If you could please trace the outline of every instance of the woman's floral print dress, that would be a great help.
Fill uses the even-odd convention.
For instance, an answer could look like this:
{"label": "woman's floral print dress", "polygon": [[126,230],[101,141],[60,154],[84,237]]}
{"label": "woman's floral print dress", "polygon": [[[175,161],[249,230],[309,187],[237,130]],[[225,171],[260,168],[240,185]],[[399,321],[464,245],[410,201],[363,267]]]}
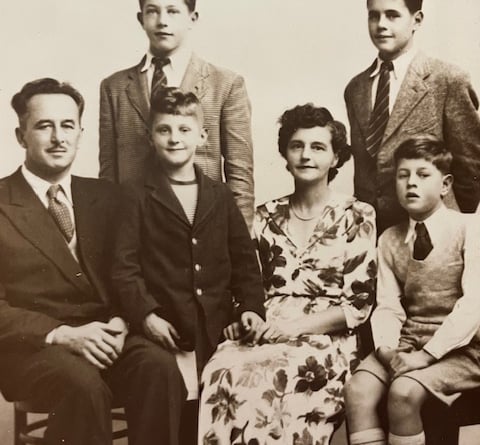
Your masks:
{"label": "woman's floral print dress", "polygon": [[335,335],[303,335],[281,343],[250,346],[228,341],[221,344],[205,368],[202,377],[203,388],[200,407],[199,444],[265,444],[326,445],[343,418],[344,404],[342,393],[343,385],[357,363],[357,342],[354,329],[367,319],[374,301],[376,270],[375,250],[376,236],[374,211],[372,207],[353,198],[334,193],[306,246],[298,248],[288,235],[289,197],[271,201],[257,209],[254,226],[262,269],[266,296],[265,306],[268,320],[280,322],[298,320],[336,305],[343,309],[349,330]]}

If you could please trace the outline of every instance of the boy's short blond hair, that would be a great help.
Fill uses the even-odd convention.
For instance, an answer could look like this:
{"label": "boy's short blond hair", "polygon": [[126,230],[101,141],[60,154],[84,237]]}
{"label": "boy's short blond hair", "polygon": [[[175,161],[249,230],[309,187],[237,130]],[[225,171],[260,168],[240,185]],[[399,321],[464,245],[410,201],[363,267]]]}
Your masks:
{"label": "boy's short blond hair", "polygon": [[195,94],[191,92],[184,92],[178,88],[172,87],[160,89],[159,92],[151,99],[150,124],[153,120],[153,117],[157,114],[164,114],[188,116],[192,116],[197,120],[200,127],[203,127],[204,118],[202,108],[199,100]]}

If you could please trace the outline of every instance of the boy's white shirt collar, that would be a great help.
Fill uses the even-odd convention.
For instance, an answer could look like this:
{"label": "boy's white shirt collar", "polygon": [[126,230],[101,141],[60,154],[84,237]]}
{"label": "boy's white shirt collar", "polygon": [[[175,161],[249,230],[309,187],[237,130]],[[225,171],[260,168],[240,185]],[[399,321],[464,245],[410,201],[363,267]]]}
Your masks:
{"label": "boy's white shirt collar", "polygon": [[[52,184],[48,182],[29,171],[27,167],[23,164],[21,168],[21,171],[25,179],[45,206],[48,206],[48,201],[47,192],[49,188]],[[57,183],[57,184],[61,186],[63,193],[68,201],[73,207],[73,202],[71,188],[71,175],[70,173]]]}
{"label": "boy's white shirt collar", "polygon": [[[192,50],[189,45],[185,45],[178,48],[175,52],[168,56],[170,62],[165,66],[165,70],[166,69],[170,68],[173,73],[181,74],[182,78],[186,70],[191,58],[192,54]],[[146,53],[145,62],[141,68],[141,72],[147,71],[152,65],[152,60],[154,56],[149,48]],[[167,76],[168,79],[168,73]]]}
{"label": "boy's white shirt collar", "polygon": [[[409,50],[403,53],[398,57],[392,61],[393,67],[393,74],[395,77],[395,79],[403,79],[412,61],[416,55],[418,51],[414,45]],[[374,70],[369,76],[373,78],[379,74],[381,66],[383,61],[378,54],[376,61],[376,65]]]}
{"label": "boy's white shirt collar", "polygon": [[[446,206],[442,203],[439,209],[435,211],[435,212],[422,222],[425,224],[427,230],[433,245],[435,246],[437,241],[441,238],[442,227],[448,219],[448,210]],[[405,239],[405,243],[407,244],[416,239],[415,226],[417,222],[421,222],[415,220],[410,217],[409,220],[409,228],[407,232]]]}

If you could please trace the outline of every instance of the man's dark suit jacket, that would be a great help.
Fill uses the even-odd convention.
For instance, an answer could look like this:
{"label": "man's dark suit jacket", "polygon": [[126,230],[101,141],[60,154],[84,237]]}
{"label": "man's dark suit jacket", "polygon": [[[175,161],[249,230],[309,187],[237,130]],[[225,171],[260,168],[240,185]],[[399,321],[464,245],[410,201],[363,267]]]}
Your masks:
{"label": "man's dark suit jacket", "polygon": [[198,202],[193,226],[188,220],[166,177],[158,165],[153,165],[143,183],[125,185],[125,195],[122,199],[123,210],[116,243],[113,276],[115,289],[119,296],[126,317],[138,330],[147,314],[153,312],[172,323],[183,339],[194,344],[196,333],[196,314],[200,313],[205,319],[210,354],[217,345],[223,328],[232,321],[232,297],[239,303],[238,312],[253,311],[264,317],[264,294],[260,272],[252,241],[243,218],[235,204],[232,194],[226,185],[208,178],[197,168],[196,173],[199,184]]}
{"label": "man's dark suit jacket", "polygon": [[72,177],[72,191],[80,264],[73,258],[63,237],[51,216],[25,180],[19,169],[13,175],[0,180],[0,353],[24,347],[41,348],[45,343],[46,336],[51,330],[64,323],[79,325],[96,320],[105,321],[116,312],[109,299],[110,291],[107,287],[109,250],[108,237],[112,230],[111,217],[115,212],[116,194],[113,184],[95,179]]}
{"label": "man's dark suit jacket", "polygon": [[453,192],[447,196],[445,202],[448,207],[457,208],[464,212],[474,212],[480,200],[480,117],[478,113],[479,102],[470,82],[468,75],[455,66],[427,56],[420,52],[414,58],[409,67],[400,89],[387,125],[378,155],[374,159],[366,150],[366,137],[372,109],[372,100],[371,91],[373,80],[370,76],[374,65],[353,78],[346,87],[345,96],[351,131],[351,143],[355,166],[354,184],[356,197],[361,200],[370,203],[376,207],[379,233],[388,226],[399,223],[405,213],[401,208],[396,197],[393,155],[396,148],[406,139],[419,135],[430,134],[445,142],[453,157],[452,167],[454,179]]}

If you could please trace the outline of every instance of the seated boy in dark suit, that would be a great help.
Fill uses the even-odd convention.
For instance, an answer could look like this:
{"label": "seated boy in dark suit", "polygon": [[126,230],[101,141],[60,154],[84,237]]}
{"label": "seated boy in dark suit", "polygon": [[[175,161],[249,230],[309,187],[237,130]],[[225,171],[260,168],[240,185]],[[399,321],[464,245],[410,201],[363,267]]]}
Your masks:
{"label": "seated boy in dark suit", "polygon": [[[228,187],[207,177],[194,164],[195,150],[205,142],[207,135],[203,127],[203,115],[199,101],[193,93],[184,93],[177,89],[166,88],[153,98],[150,122],[152,141],[157,155],[147,171],[144,180],[125,185],[124,205],[117,238],[113,271],[114,285],[120,296],[121,304],[133,330],[140,332],[157,344],[164,357],[163,368],[170,371],[164,387],[169,401],[156,412],[157,420],[165,424],[165,433],[156,439],[161,443],[177,444],[182,405],[187,396],[187,390],[177,363],[181,351],[195,351],[198,374],[215,349],[225,328],[228,336],[237,336],[239,326],[253,338],[262,325],[264,314],[262,281],[253,245],[247,227]],[[233,323],[234,299],[237,303],[240,323]]]}

